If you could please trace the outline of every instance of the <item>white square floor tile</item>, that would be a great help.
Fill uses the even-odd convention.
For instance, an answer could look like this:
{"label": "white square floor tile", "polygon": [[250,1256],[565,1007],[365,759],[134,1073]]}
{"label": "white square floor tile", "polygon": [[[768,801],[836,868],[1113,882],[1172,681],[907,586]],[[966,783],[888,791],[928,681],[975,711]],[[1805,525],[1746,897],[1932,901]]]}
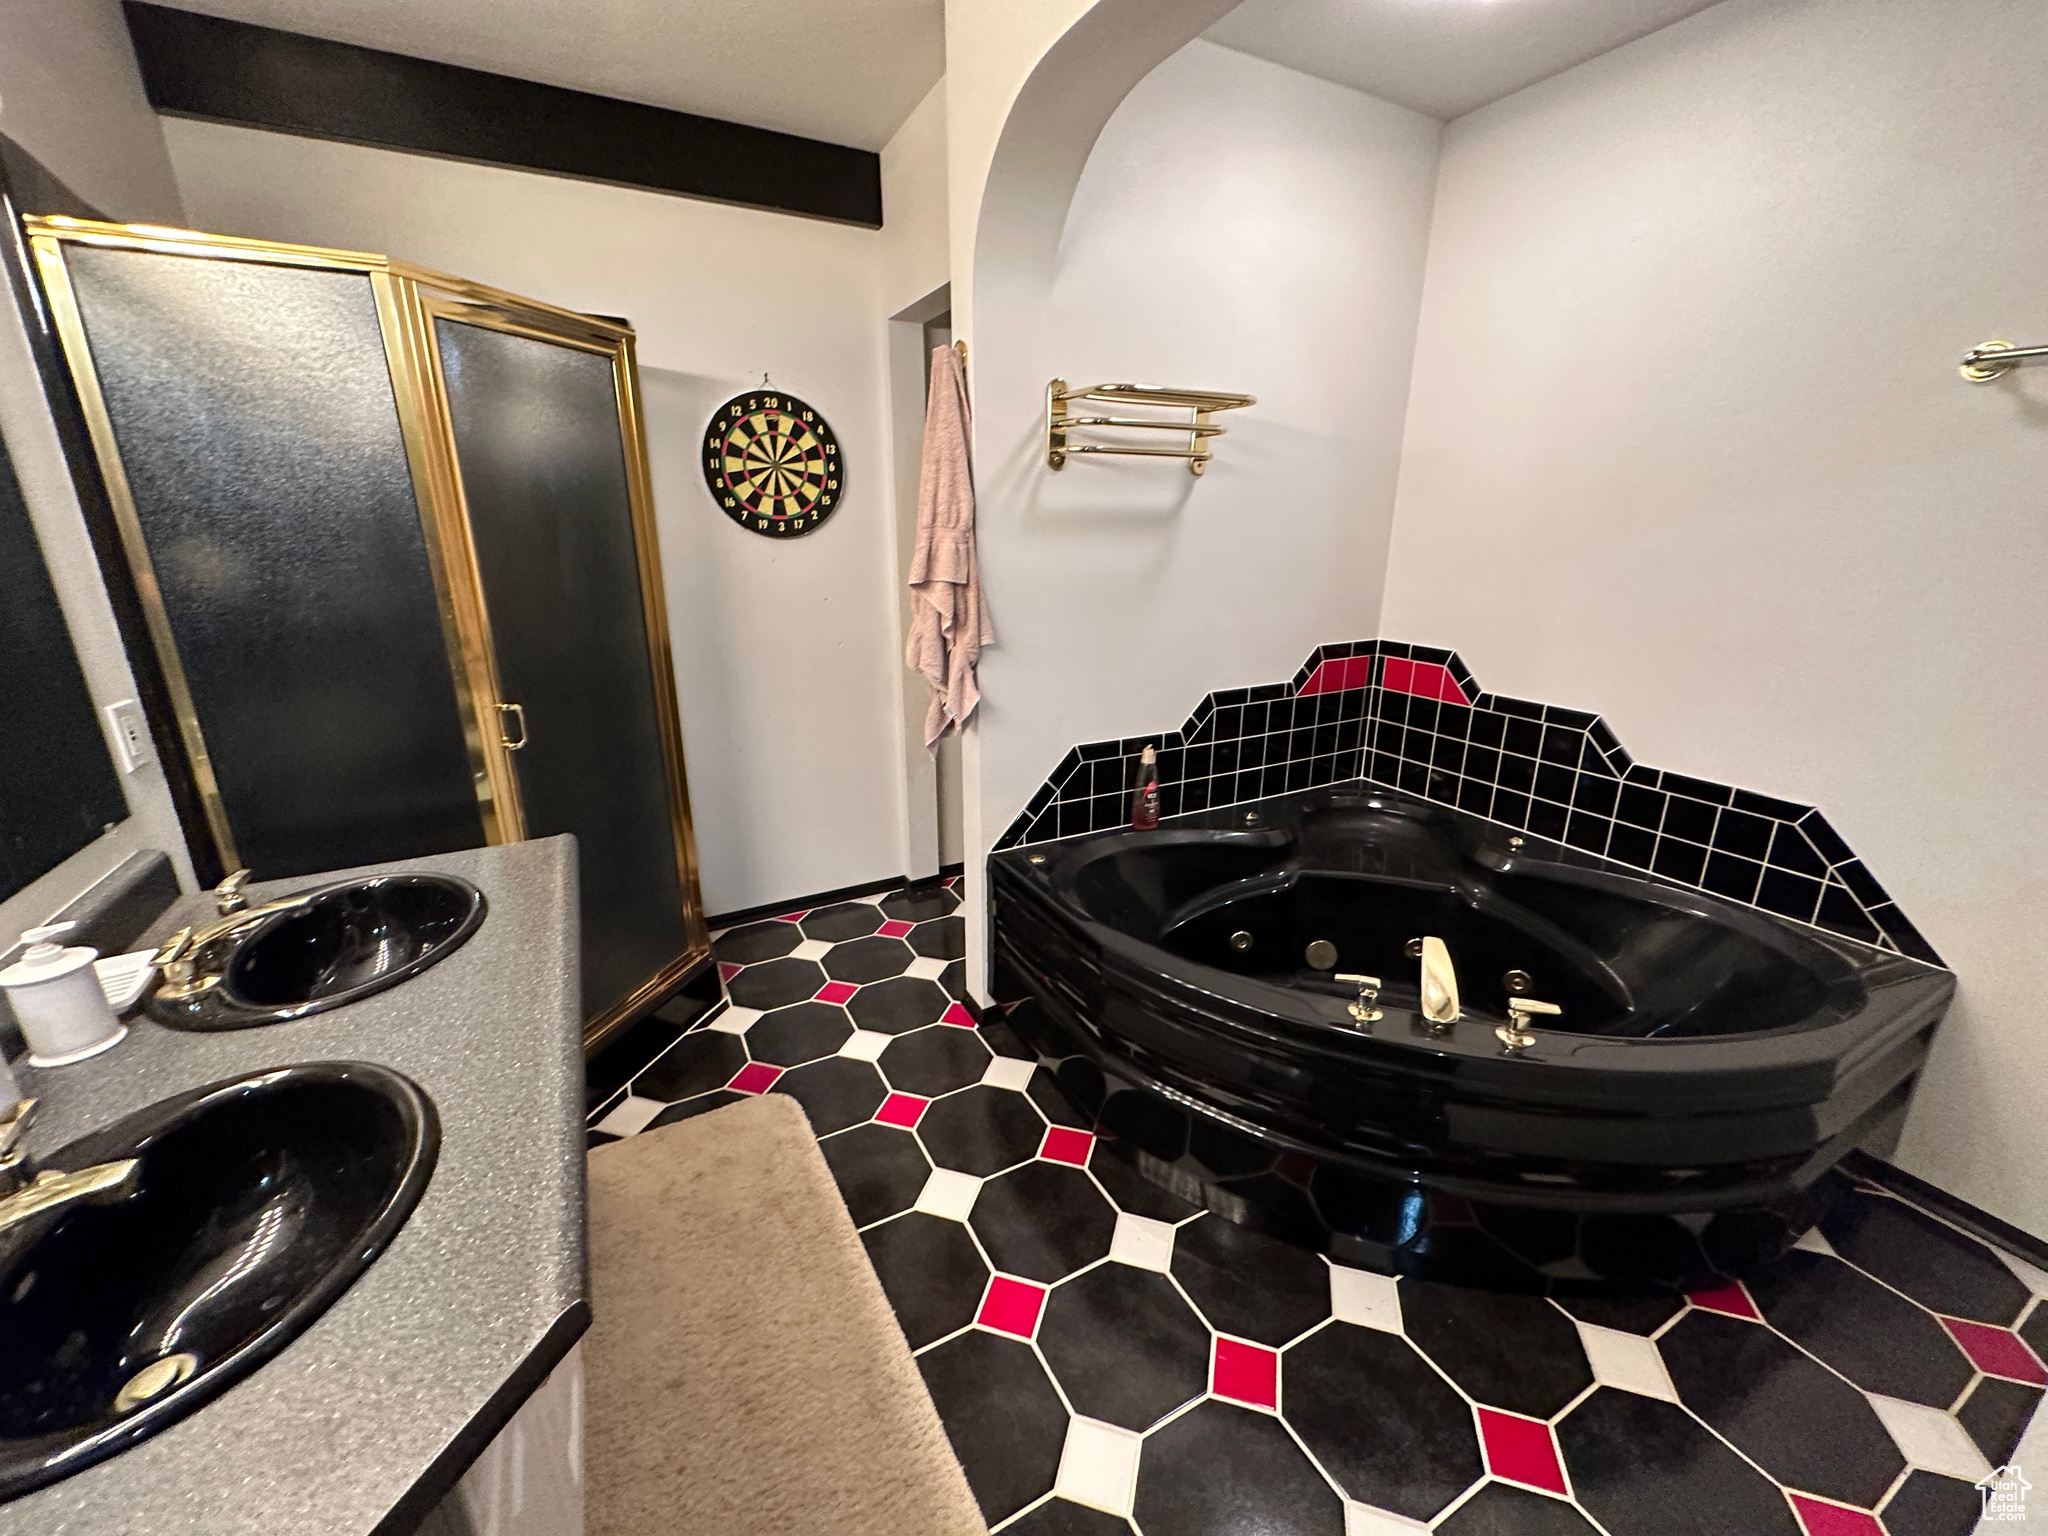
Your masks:
{"label": "white square floor tile", "polygon": [[903,974],[921,979],[936,980],[942,976],[948,962],[934,958],[919,956],[910,963]]}
{"label": "white square floor tile", "polygon": [[967,1222],[983,1180],[973,1176],[940,1168],[930,1174],[914,1206],[917,1211],[960,1222]]}
{"label": "white square floor tile", "polygon": [[1028,1085],[1035,1069],[1036,1062],[1014,1058],[998,1056],[992,1060],[981,1081],[987,1085],[1018,1091],[1025,1089]]}
{"label": "white square floor tile", "polygon": [[1332,1314],[1338,1320],[1395,1334],[1402,1330],[1397,1282],[1394,1278],[1331,1263],[1330,1278]]}
{"label": "white square floor tile", "polygon": [[856,1029],[842,1045],[837,1054],[851,1059],[871,1062],[876,1061],[895,1037],[885,1033]]}
{"label": "white square floor tile", "polygon": [[1059,1497],[1125,1518],[1131,1512],[1141,1441],[1137,1434],[1113,1425],[1076,1416],[1070,1421],[1054,1489]]}
{"label": "white square floor tile", "polygon": [[1983,1454],[1953,1416],[1940,1409],[1874,1394],[1867,1394],[1873,1408],[1910,1464],[1971,1483],[1988,1475],[1991,1469]]}
{"label": "white square floor tile", "polygon": [[1825,1256],[1836,1256],[1835,1250],[1817,1227],[1810,1229],[1799,1237],[1793,1246],[1797,1249]]}
{"label": "white square floor tile", "polygon": [[806,939],[790,952],[790,958],[815,961],[824,957],[832,947],[831,943],[822,940]]}
{"label": "white square floor tile", "polygon": [[731,1005],[708,1024],[706,1029],[733,1034],[743,1034],[751,1024],[762,1016],[762,1010]]}
{"label": "white square floor tile", "polygon": [[1993,1252],[2036,1297],[2048,1297],[2048,1273],[2026,1261],[1994,1247]]}
{"label": "white square floor tile", "polygon": [[1577,1322],[1582,1343],[1597,1383],[1677,1404],[1679,1400],[1656,1345],[1648,1338],[1618,1330]]}
{"label": "white square floor tile", "polygon": [[661,1101],[629,1095],[597,1124],[595,1129],[623,1137],[639,1133],[666,1105]]}
{"label": "white square floor tile", "polygon": [[1425,1525],[1402,1516],[1362,1504],[1347,1501],[1345,1508],[1345,1536],[1414,1536],[1428,1529]]}
{"label": "white square floor tile", "polygon": [[1170,1270],[1175,1229],[1168,1223],[1127,1213],[1118,1213],[1109,1254],[1111,1260],[1164,1274]]}

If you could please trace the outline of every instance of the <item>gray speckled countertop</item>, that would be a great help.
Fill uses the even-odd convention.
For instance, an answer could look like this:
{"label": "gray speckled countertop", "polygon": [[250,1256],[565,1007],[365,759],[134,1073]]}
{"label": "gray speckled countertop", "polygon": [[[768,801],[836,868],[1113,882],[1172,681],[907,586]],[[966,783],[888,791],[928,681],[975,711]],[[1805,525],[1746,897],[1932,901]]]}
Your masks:
{"label": "gray speckled countertop", "polygon": [[[182,1089],[271,1067],[313,1060],[362,1059],[405,1072],[435,1100],[442,1126],[440,1158],[424,1198],[385,1254],[304,1334],[224,1395],[145,1443],[65,1480],[0,1506],[0,1536],[339,1536],[408,1527],[430,1489],[436,1496],[484,1428],[495,1428],[580,1331],[587,1305],[576,857],[572,838],[558,838],[373,866],[352,873],[435,871],[465,877],[486,893],[488,917],[463,947],[418,976],[361,1002],[286,1024],[215,1034],[173,1032],[135,1015],[128,1039],[101,1057],[56,1071],[18,1068],[23,1091],[43,1100],[32,1148],[40,1154]],[[212,904],[200,896],[183,900],[150,932],[151,943]],[[258,898],[339,879],[324,875],[251,888]]]}

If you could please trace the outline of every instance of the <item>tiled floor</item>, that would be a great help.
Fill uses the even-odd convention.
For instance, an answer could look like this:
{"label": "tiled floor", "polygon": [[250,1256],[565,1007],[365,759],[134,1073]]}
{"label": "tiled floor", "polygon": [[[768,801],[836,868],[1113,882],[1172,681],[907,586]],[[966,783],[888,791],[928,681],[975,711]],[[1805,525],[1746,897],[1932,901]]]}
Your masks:
{"label": "tiled floor", "polygon": [[1965,1536],[1979,1512],[1972,1483],[2006,1460],[2048,1382],[2048,1275],[1982,1245],[1874,1186],[1858,1186],[1801,1248],[1746,1285],[1681,1296],[1555,1301],[1388,1278],[1342,1267],[1224,1221],[1146,1183],[1086,1129],[1002,1022],[978,1029],[961,1003],[963,934],[952,891],[859,900],[725,931],[716,946],[733,1006],[654,1061],[601,1116],[594,1139],[639,1131],[762,1091],[792,1092],[805,1107],[989,1522],[1007,1536],[1398,1536]]}

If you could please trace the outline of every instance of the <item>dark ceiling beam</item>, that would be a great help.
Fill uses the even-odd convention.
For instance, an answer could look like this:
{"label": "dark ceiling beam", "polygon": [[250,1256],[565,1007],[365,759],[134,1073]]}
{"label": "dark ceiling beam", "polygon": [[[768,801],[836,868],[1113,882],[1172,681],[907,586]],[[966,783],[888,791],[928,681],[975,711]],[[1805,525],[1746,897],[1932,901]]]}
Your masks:
{"label": "dark ceiling beam", "polygon": [[875,228],[882,224],[880,157],[873,152],[744,125],[131,0],[125,0],[126,15],[149,101],[161,113],[620,185]]}

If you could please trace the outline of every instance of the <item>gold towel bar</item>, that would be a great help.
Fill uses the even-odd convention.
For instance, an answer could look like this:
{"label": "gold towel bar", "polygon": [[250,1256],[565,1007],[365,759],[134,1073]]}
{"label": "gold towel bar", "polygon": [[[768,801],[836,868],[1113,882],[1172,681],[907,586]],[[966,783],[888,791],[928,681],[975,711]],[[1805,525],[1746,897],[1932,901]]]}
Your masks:
{"label": "gold towel bar", "polygon": [[[1212,413],[1256,404],[1252,395],[1115,382],[1073,389],[1057,377],[1048,383],[1045,437],[1046,462],[1052,470],[1061,470],[1070,454],[1165,457],[1186,460],[1191,474],[1201,476],[1213,452],[1207,440],[1222,435],[1226,429],[1211,420]],[[1188,434],[1185,449],[1070,443],[1069,432],[1079,427],[1106,427],[1114,429],[1164,430]],[[1068,406],[1078,400],[1110,405],[1154,406],[1191,412],[1188,420],[1104,415],[1084,416],[1071,414]]]}

